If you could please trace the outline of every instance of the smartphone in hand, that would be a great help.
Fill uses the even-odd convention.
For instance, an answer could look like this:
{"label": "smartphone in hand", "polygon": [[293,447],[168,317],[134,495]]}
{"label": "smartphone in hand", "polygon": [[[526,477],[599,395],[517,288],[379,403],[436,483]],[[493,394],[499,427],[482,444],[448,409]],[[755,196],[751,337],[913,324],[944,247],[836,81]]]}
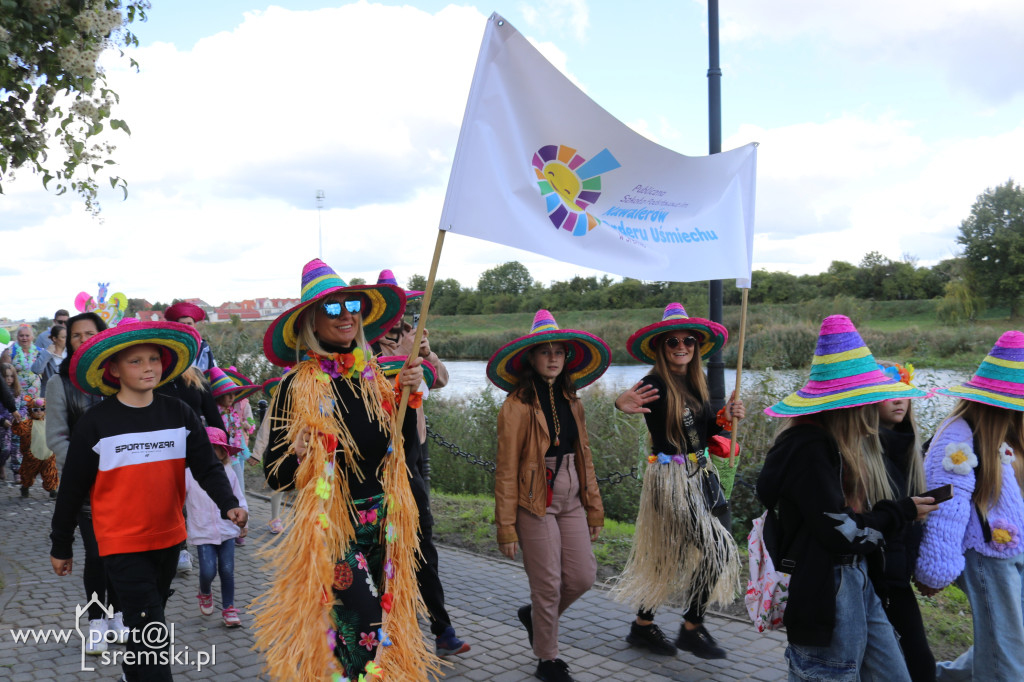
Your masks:
{"label": "smartphone in hand", "polygon": [[917,497],[932,497],[936,503],[939,503],[947,501],[953,497],[953,489],[952,484],[947,484],[922,493]]}

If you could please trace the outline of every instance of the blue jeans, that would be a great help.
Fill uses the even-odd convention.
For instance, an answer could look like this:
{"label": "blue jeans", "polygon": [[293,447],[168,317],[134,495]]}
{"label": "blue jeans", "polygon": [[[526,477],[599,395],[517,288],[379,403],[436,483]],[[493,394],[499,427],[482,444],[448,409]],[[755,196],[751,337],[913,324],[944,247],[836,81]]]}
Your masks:
{"label": "blue jeans", "polygon": [[197,545],[199,564],[199,591],[203,594],[211,594],[212,582],[215,576],[219,573],[221,581],[222,601],[222,608],[234,607],[234,580],[233,576],[235,543],[233,538],[218,545]]}
{"label": "blue jeans", "polygon": [[786,651],[790,682],[799,682],[805,680],[826,680],[838,682],[911,682],[893,629],[867,575],[866,562],[862,557],[853,565],[838,565],[833,568],[835,584],[836,617],[830,645],[826,647],[805,646],[790,644]]}
{"label": "blue jeans", "polygon": [[1024,554],[1005,559],[984,556],[973,550],[966,550],[965,555],[965,569],[956,583],[967,593],[973,612],[974,645],[953,662],[942,662],[937,665],[937,680],[944,681],[976,680],[1017,682],[1024,679]]}

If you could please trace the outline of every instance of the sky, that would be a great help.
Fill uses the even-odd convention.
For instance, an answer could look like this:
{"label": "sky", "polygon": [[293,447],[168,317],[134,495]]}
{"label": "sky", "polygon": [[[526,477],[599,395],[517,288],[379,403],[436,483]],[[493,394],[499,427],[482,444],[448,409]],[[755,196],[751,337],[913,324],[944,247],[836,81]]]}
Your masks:
{"label": "sky", "polygon": [[[76,196],[55,196],[28,172],[6,182],[0,201],[2,317],[36,319],[109,281],[110,291],[155,301],[198,297],[213,305],[245,298],[298,296],[302,264],[320,254],[343,277],[375,281],[380,268],[392,268],[401,283],[428,270],[474,65],[488,15],[495,10],[535,44],[550,61],[615,117],[656,142],[690,157],[708,154],[707,5],[699,0],[514,0],[504,6],[423,1],[334,3],[303,0],[270,4],[256,0],[154,0],[147,22],[133,26],[142,44],[129,52],[141,65],[138,73],[113,51],[103,57],[109,86],[121,96],[114,116],[128,121],[132,136],[114,132],[116,169],[128,182],[128,196],[101,190],[102,220],[89,216]],[[979,193],[1024,174],[1024,32],[1024,4],[1016,0],[919,0],[824,3],[817,0],[722,0],[720,9],[723,150],[759,141],[754,268],[808,274],[824,271],[834,259],[856,263],[870,250],[928,265],[957,254],[957,230]],[[481,271],[517,259],[542,283],[601,273],[460,235],[446,238],[437,276],[475,286]]]}

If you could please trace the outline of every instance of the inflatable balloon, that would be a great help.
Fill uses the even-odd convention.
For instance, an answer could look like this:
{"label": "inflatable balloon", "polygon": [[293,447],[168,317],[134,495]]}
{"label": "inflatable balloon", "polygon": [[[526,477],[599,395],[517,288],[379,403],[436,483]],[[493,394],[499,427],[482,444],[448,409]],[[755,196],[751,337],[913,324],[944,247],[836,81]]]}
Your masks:
{"label": "inflatable balloon", "polygon": [[127,297],[121,292],[113,293],[108,299],[107,294],[109,283],[102,283],[98,284],[98,294],[95,298],[84,292],[80,292],[75,299],[75,307],[80,312],[96,312],[108,326],[114,326],[123,318],[128,304]]}
{"label": "inflatable balloon", "polygon": [[10,332],[4,328],[0,328],[0,346],[5,346],[10,343],[11,337]]}

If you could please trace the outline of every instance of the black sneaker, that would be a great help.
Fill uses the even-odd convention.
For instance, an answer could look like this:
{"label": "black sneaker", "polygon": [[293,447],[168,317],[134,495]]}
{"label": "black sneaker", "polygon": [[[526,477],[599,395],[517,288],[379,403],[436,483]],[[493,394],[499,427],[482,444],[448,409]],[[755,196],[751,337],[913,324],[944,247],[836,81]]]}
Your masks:
{"label": "black sneaker", "polygon": [[630,645],[647,648],[653,653],[661,655],[676,655],[676,646],[672,644],[656,624],[641,626],[634,621],[631,625],[630,632],[625,639]]}
{"label": "black sneaker", "polygon": [[23,487],[22,486],[20,494],[22,498],[28,498],[29,496],[29,488]]}
{"label": "black sneaker", "polygon": [[530,646],[532,647],[534,637],[532,621],[532,605],[528,604],[519,608],[517,614],[520,621],[526,629]]}
{"label": "black sneaker", "polygon": [[708,632],[702,624],[696,630],[687,630],[684,623],[681,627],[679,636],[676,641],[677,648],[688,652],[702,659],[726,659],[726,653]]}
{"label": "black sneaker", "polygon": [[535,677],[546,682],[574,682],[569,670],[568,664],[558,658],[553,660],[540,660],[536,669]]}

